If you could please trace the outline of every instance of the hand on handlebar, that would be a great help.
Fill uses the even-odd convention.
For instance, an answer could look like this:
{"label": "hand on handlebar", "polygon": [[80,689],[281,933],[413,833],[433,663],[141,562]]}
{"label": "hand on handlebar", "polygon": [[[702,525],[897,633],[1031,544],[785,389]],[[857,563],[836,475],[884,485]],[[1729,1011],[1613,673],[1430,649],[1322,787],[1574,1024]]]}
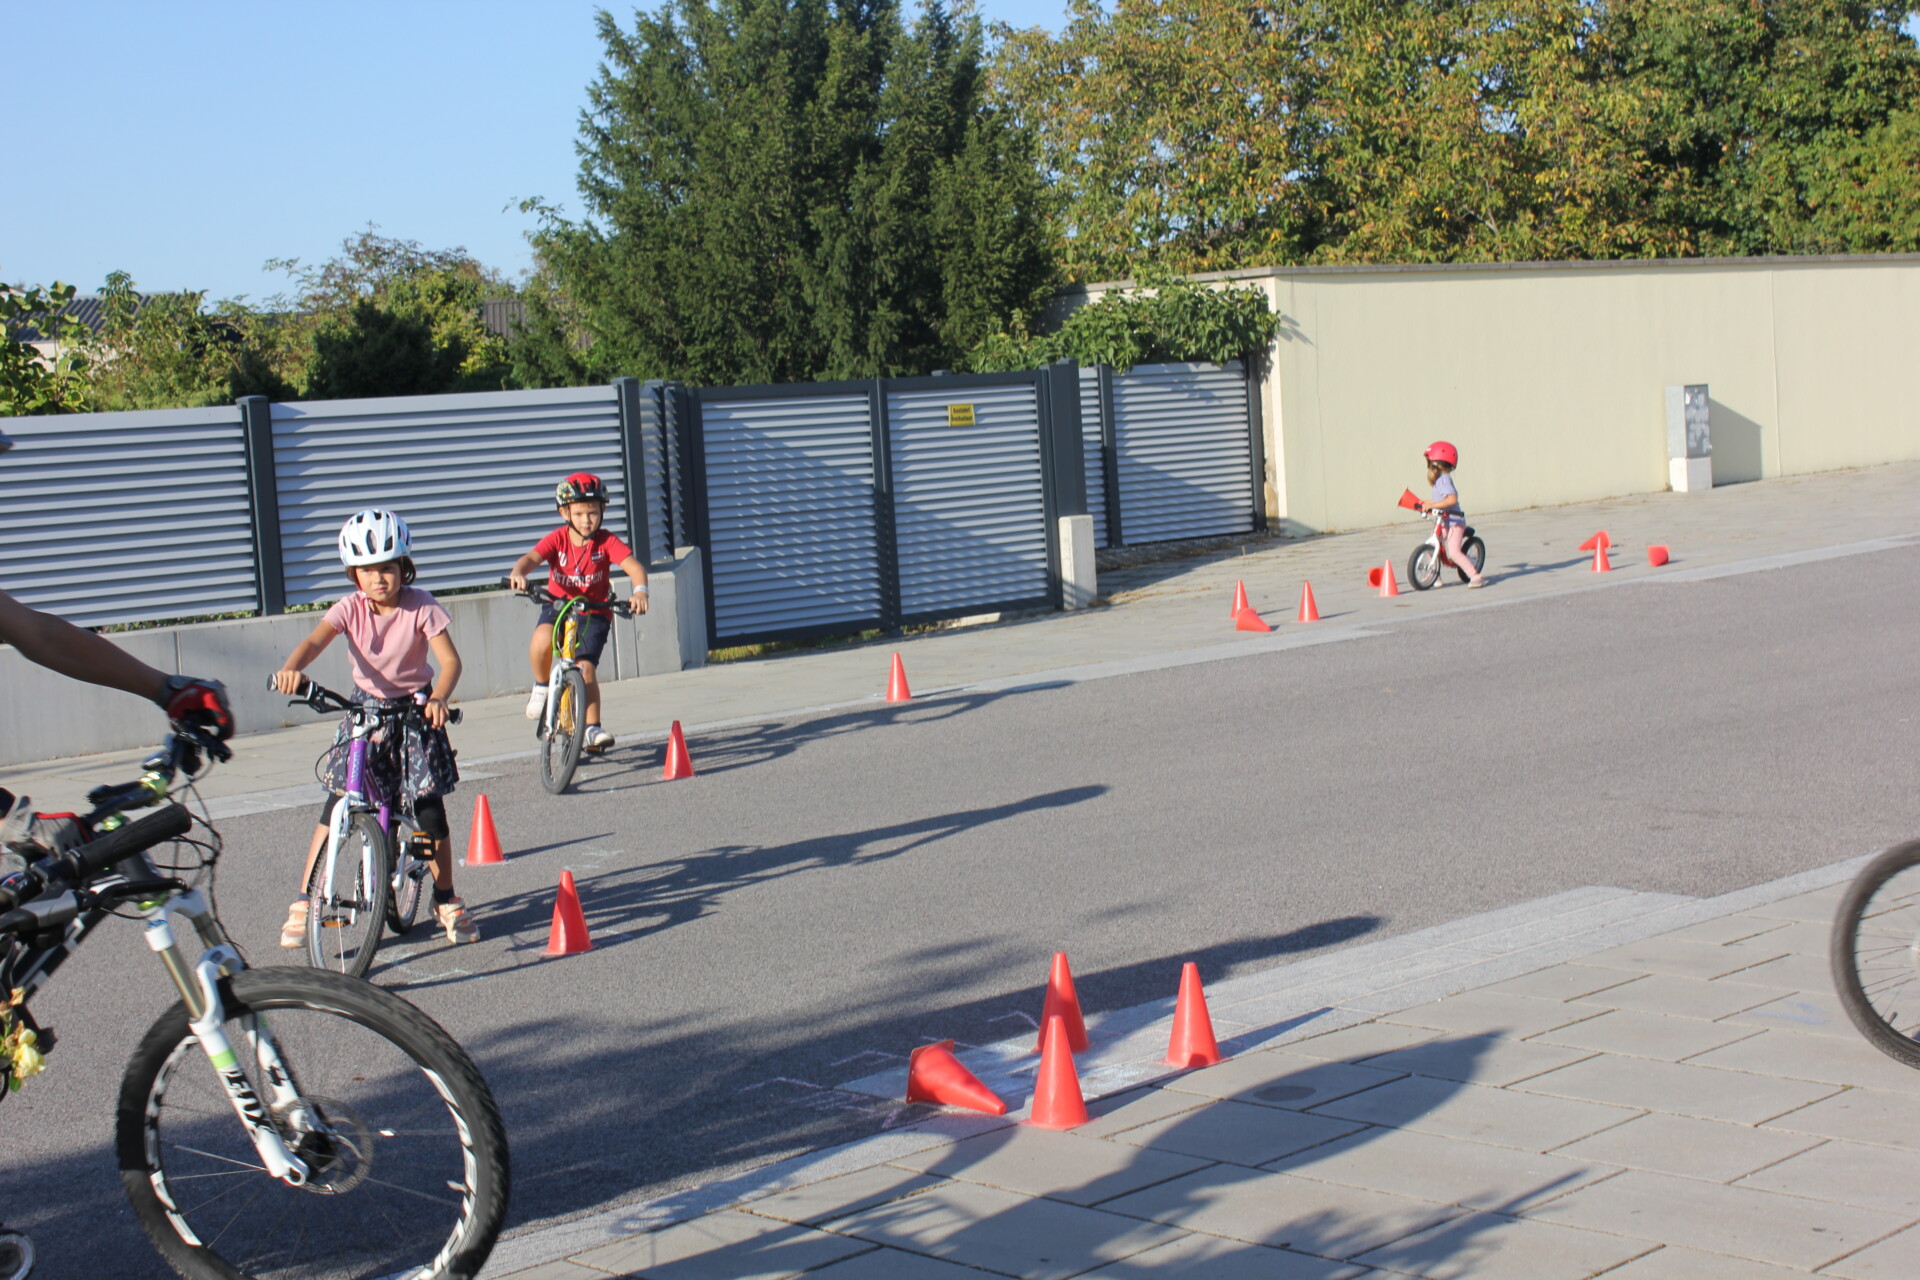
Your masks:
{"label": "hand on handlebar", "polygon": [[270,688],[279,693],[290,696],[298,696],[301,686],[306,680],[301,672],[289,669],[281,669],[271,675],[269,681]]}
{"label": "hand on handlebar", "polygon": [[155,699],[170,721],[196,730],[219,742],[225,742],[234,733],[234,718],[223,686],[219,681],[182,675],[172,675],[167,677]]}
{"label": "hand on handlebar", "polygon": [[525,592],[528,588],[528,580],[526,575],[516,570],[509,573],[504,580],[511,589],[517,592]]}

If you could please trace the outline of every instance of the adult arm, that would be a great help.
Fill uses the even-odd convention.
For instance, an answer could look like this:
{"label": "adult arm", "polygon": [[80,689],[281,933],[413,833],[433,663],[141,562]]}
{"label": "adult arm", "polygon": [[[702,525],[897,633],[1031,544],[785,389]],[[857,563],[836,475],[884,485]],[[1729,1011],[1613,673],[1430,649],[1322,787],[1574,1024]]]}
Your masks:
{"label": "adult arm", "polygon": [[52,615],[33,610],[0,591],[0,640],[16,647],[29,660],[74,679],[121,690],[156,701],[162,696],[167,675],[149,666],[102,637]]}

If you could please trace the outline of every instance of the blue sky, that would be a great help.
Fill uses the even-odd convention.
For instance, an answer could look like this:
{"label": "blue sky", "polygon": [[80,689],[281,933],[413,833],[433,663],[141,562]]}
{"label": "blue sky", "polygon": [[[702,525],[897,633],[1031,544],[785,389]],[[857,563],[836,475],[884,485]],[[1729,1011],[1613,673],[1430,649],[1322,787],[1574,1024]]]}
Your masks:
{"label": "blue sky", "polygon": [[[13,94],[14,171],[33,180],[0,203],[0,282],[40,284],[59,279],[93,291],[113,268],[128,270],[143,290],[205,289],[211,298],[241,295],[263,301],[286,283],[261,265],[275,256],[320,261],[370,221],[384,234],[443,249],[458,245],[512,277],[529,264],[523,235],[531,221],[509,205],[535,194],[579,210],[574,184],[577,118],[600,57],[592,17],[601,6],[625,18],[635,6],[564,0],[60,0],[7,5],[4,46],[10,68],[36,91]],[[987,19],[1058,29],[1066,0],[978,0]]]}

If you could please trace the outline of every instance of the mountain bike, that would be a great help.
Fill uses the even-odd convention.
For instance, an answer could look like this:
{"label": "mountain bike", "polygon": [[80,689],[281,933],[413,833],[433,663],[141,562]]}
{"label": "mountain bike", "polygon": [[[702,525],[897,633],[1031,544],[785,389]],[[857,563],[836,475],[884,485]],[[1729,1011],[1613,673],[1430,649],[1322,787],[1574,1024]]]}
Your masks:
{"label": "mountain bike", "polygon": [[[188,1279],[406,1277],[422,1280],[471,1280],[485,1263],[503,1222],[510,1182],[506,1136],[494,1100],[473,1061],[432,1018],[393,993],[329,971],[289,968],[249,969],[214,910],[213,876],[223,846],[192,786],[205,767],[230,757],[227,747],[179,722],[137,780],[92,791],[93,811],[75,819],[8,821],[0,890],[0,990],[12,992],[10,1040],[31,1029],[49,1051],[53,1039],[35,1026],[27,1006],[72,952],[109,916],[145,919],[146,940],[181,995],[141,1039],[124,1073],[116,1113],[116,1157],[134,1214],[164,1260]],[[0,1098],[37,1065],[17,1054],[0,1054]],[[197,815],[170,798],[182,776]],[[184,948],[175,922],[184,922],[199,945],[197,956]],[[158,812],[128,822],[127,811],[163,804]]]}
{"label": "mountain bike", "polygon": [[1920,839],[1890,848],[1869,862],[1849,885],[1838,907],[1829,945],[1829,963],[1839,1001],[1856,1027],[1873,1046],[1902,1064],[1920,1069]]}
{"label": "mountain bike", "polygon": [[[421,717],[420,703],[411,699],[356,703],[305,678],[290,699],[288,705],[305,705],[318,712],[343,712],[353,717],[346,757],[346,793],[330,814],[327,840],[304,888],[308,896],[306,943],[309,964],[363,978],[377,951],[383,926],[400,936],[413,926],[430,866],[432,840],[416,827],[409,800],[396,806],[383,794],[377,776],[367,765],[375,751],[395,750],[405,723]],[[459,724],[461,712],[450,710],[447,723]],[[331,745],[321,758],[322,765],[339,746]],[[385,746],[374,744],[385,729]]]}
{"label": "mountain bike", "polygon": [[550,603],[560,606],[553,627],[552,664],[547,684],[547,700],[535,730],[541,742],[540,762],[543,785],[552,794],[562,793],[570,784],[585,742],[587,697],[585,678],[576,658],[579,632],[588,611],[601,610],[631,618],[631,608],[621,601],[590,602],[578,597],[558,599],[536,585],[512,593],[543,606]]}
{"label": "mountain bike", "polygon": [[[1444,551],[1445,517],[1443,512],[1434,512],[1434,531],[1411,555],[1407,564],[1407,575],[1412,586],[1417,590],[1428,590],[1437,584],[1441,575],[1443,562],[1450,563]],[[1462,542],[1462,554],[1471,561],[1476,573],[1483,567],[1486,553],[1484,544],[1469,524]],[[1455,565],[1460,581],[1467,582],[1472,578],[1466,570]]]}

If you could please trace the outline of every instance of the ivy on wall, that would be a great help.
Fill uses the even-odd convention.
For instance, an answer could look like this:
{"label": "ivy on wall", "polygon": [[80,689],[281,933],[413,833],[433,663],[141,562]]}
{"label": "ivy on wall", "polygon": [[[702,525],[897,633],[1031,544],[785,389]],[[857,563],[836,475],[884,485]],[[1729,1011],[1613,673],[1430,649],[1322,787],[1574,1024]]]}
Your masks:
{"label": "ivy on wall", "polygon": [[1140,363],[1189,361],[1221,364],[1265,351],[1272,342],[1279,323],[1261,289],[1244,286],[1208,287],[1163,268],[1143,269],[1131,292],[1114,291],[1073,312],[1054,333],[1032,334],[1022,325],[990,336],[971,351],[968,362],[974,371],[994,372],[1024,369],[1069,357],[1083,365],[1105,364],[1123,372]]}

